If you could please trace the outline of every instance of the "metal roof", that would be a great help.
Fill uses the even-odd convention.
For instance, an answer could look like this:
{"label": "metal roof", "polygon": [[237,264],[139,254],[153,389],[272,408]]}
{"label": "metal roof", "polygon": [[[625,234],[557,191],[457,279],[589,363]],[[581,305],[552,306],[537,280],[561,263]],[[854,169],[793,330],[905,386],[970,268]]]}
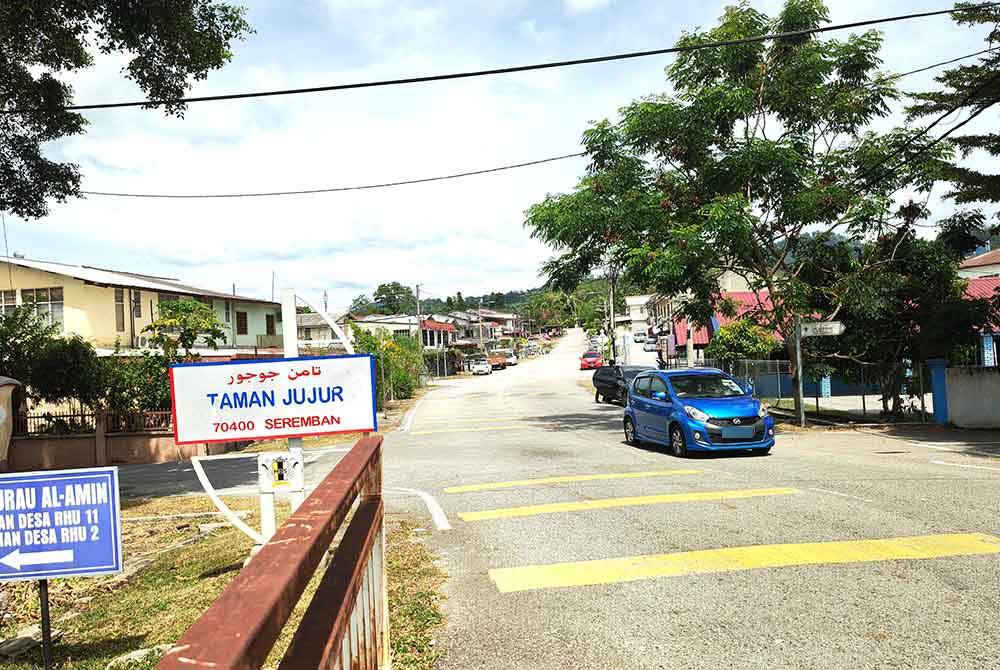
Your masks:
{"label": "metal roof", "polygon": [[961,264],[962,269],[995,265],[1000,265],[1000,249],[996,249],[982,254],[965,259]]}
{"label": "metal roof", "polygon": [[122,288],[133,288],[161,293],[178,294],[208,297],[230,300],[278,305],[279,303],[268,300],[207,289],[182,283],[176,279],[81,265],[74,265],[56,262],[4,256],[0,256],[0,261],[22,267],[70,277],[95,285]]}

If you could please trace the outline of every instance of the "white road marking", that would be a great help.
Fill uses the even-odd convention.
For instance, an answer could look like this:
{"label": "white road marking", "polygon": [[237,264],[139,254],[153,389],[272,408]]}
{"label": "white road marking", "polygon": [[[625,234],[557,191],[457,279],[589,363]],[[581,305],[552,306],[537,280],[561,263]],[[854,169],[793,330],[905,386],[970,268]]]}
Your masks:
{"label": "white road marking", "polygon": [[438,530],[451,530],[452,527],[443,509],[432,495],[423,491],[407,488],[392,488],[387,491],[394,491],[417,496],[422,499],[430,514]]}
{"label": "white road marking", "polygon": [[874,503],[874,501],[869,499],[863,498],[856,496],[836,491],[813,487],[809,489],[811,490],[826,493],[834,495],[853,499],[868,503]]}
{"label": "white road marking", "polygon": [[420,407],[428,396],[426,394],[424,397],[420,398],[406,416],[402,425],[398,430],[398,432],[406,433],[410,431],[417,412]]}
{"label": "white road marking", "polygon": [[974,469],[985,470],[995,472],[1000,472],[1000,468],[994,468],[983,466],[964,464],[952,463],[936,460],[930,461],[935,464],[942,465],[965,468]]}

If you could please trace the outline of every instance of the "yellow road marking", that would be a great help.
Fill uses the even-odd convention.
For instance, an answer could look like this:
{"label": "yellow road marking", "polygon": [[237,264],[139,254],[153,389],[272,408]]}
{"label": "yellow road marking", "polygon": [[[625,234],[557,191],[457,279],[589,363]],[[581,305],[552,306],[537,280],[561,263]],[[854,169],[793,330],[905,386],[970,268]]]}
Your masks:
{"label": "yellow road marking", "polygon": [[792,566],[938,558],[953,556],[992,554],[1000,553],[1000,538],[984,534],[948,534],[884,539],[748,546],[685,552],[489,570],[489,575],[501,593],[560,587],[606,584],[654,578]]}
{"label": "yellow road marking", "polygon": [[507,430],[532,430],[537,428],[537,426],[525,425],[501,425],[490,427],[462,427],[451,429],[435,429],[419,431],[411,431],[409,435],[425,435],[447,433],[470,432],[504,431]]}
{"label": "yellow road marking", "polygon": [[415,423],[444,423],[448,424],[465,423],[485,423],[491,420],[505,422],[526,420],[531,417],[519,417],[506,415],[502,416],[480,416],[476,418],[459,419],[453,418],[435,418],[429,419],[419,417],[415,419]]}
{"label": "yellow road marking", "polygon": [[527,506],[460,513],[459,517],[466,521],[473,521],[528,516],[552,513],[569,512],[622,507],[684,502],[694,502],[795,494],[800,491],[792,488],[770,488],[669,494],[615,498],[543,504]]}
{"label": "yellow road marking", "polygon": [[674,470],[581,475],[563,476],[557,476],[542,478],[517,480],[450,487],[443,489],[448,493],[459,493],[510,488],[561,483],[606,480],[655,477],[675,475],[702,474],[702,470],[686,469],[678,469]]}

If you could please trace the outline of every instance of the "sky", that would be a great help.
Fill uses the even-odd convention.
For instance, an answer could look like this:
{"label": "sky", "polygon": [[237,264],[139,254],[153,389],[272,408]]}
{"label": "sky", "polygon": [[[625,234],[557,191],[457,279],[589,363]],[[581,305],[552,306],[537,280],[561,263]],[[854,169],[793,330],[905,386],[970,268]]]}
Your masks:
{"label": "sky", "polygon": [[[580,135],[592,121],[614,116],[617,109],[637,98],[667,90],[663,69],[672,59],[665,56],[509,75],[366,90],[191,104],[182,119],[138,108],[87,111],[88,132],[47,146],[49,156],[80,165],[83,190],[180,193],[269,191],[345,186],[424,177],[523,162],[580,151]],[[35,258],[174,277],[192,284],[267,298],[273,285],[293,288],[315,302],[327,291],[332,312],[389,280],[421,286],[428,297],[527,289],[543,284],[539,266],[553,252],[529,236],[523,211],[549,194],[570,191],[586,169],[583,157],[507,172],[435,183],[349,193],[236,200],[138,200],[92,196],[52,206],[48,218],[30,221],[7,217],[11,251]],[[299,87],[497,67],[667,47],[685,30],[710,27],[728,3],[637,0],[495,0],[475,2],[423,2],[415,0],[247,0],[247,19],[257,32],[234,46],[233,62],[193,86],[193,96]],[[904,71],[985,48],[982,37],[942,16],[884,25],[886,71]],[[93,68],[71,76],[78,104],[139,99],[142,92],[121,74],[127,55],[98,56]],[[830,1],[834,23],[944,8],[942,0]],[[934,72],[903,79],[904,90],[927,90]],[[760,10],[773,14],[780,0],[754,2]]]}

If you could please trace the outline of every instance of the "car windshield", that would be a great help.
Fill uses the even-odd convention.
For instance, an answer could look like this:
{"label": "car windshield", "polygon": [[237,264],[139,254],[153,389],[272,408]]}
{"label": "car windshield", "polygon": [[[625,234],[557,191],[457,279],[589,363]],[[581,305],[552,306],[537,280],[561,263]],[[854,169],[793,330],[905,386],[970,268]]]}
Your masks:
{"label": "car windshield", "polygon": [[584,353],[583,357],[586,358],[597,358],[601,355],[599,353],[591,351],[592,352],[588,352]]}
{"label": "car windshield", "polygon": [[721,398],[745,395],[745,391],[733,380],[720,374],[699,374],[695,375],[684,375],[670,376],[670,382],[678,398]]}

